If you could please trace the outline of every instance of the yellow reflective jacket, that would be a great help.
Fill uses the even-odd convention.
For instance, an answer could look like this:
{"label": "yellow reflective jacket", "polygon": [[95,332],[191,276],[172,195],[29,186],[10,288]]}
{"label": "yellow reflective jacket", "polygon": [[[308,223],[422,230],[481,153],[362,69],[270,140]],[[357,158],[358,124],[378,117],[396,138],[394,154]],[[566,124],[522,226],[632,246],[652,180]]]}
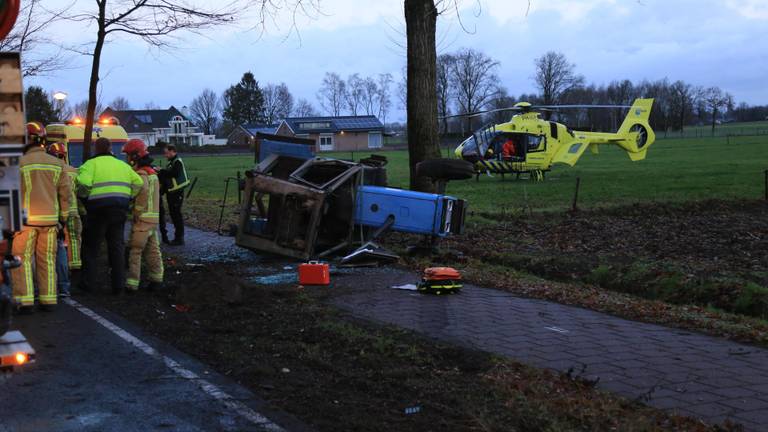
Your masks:
{"label": "yellow reflective jacket", "polygon": [[60,220],[64,220],[69,214],[69,198],[71,191],[70,183],[64,170],[65,163],[59,159],[46,153],[42,147],[31,147],[20,159],[20,166],[22,201],[22,207],[26,212],[26,226],[56,226]]}
{"label": "yellow reflective jacket", "polygon": [[108,207],[119,207],[128,210],[131,198],[137,195],[143,184],[143,181],[128,164],[110,154],[101,154],[93,157],[87,161],[80,167],[77,182],[81,194],[86,197],[86,208],[89,213],[93,210]]}
{"label": "yellow reflective jacket", "polygon": [[77,169],[65,163],[64,166],[64,170],[67,178],[69,182],[70,191],[69,200],[69,216],[75,216],[79,215],[79,211],[80,204],[77,198],[76,193],[76,180],[78,173]]}
{"label": "yellow reflective jacket", "polygon": [[133,208],[133,221],[154,225],[159,223],[160,187],[158,177],[152,169],[139,168],[136,171],[143,181],[143,185],[140,190],[134,201]]}

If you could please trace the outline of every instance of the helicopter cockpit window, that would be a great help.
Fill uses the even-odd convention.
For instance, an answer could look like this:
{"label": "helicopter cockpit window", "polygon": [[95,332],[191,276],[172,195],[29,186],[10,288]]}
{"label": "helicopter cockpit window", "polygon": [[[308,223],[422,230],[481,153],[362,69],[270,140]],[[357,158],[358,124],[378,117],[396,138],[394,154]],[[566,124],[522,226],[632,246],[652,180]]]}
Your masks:
{"label": "helicopter cockpit window", "polygon": [[546,140],[544,136],[538,135],[527,135],[527,152],[531,153],[534,152],[546,151]]}
{"label": "helicopter cockpit window", "polygon": [[474,136],[471,136],[464,141],[462,145],[462,157],[466,157],[479,156],[480,154],[478,147],[477,142]]}

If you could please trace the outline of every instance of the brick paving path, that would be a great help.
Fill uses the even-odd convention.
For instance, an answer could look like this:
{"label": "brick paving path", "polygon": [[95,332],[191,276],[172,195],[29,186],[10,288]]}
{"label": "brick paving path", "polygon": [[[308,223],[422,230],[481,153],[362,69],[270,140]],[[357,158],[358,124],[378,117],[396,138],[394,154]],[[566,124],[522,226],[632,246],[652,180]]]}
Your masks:
{"label": "brick paving path", "polygon": [[418,276],[412,273],[387,269],[376,274],[344,275],[335,278],[334,286],[350,291],[334,299],[335,304],[357,316],[403,327],[446,341],[500,354],[530,365],[564,371],[571,369],[590,379],[599,378],[598,387],[664,409],[676,410],[715,423],[729,419],[743,424],[748,431],[768,431],[768,350],[753,347],[681,330],[631,321],[588,310],[540,300],[525,299],[497,290],[466,286],[461,295],[433,296],[388,288],[394,285],[417,282]]}
{"label": "brick paving path", "polygon": [[[506,292],[467,285],[460,295],[437,297],[388,288],[394,285],[417,282],[418,276],[413,273],[388,268],[372,270],[359,270],[333,276],[333,285],[341,294],[333,299],[336,305],[359,317],[396,325],[449,342],[500,354],[533,366],[565,371],[571,369],[589,379],[599,378],[598,387],[659,408],[673,410],[715,423],[730,419],[744,425],[747,431],[768,431],[768,350],[677,329],[626,320],[594,311],[538,300],[520,298]],[[180,254],[190,259],[251,261],[261,273],[267,268],[258,256],[241,250],[233,245],[233,239],[189,228],[186,247],[168,249],[170,253]]]}

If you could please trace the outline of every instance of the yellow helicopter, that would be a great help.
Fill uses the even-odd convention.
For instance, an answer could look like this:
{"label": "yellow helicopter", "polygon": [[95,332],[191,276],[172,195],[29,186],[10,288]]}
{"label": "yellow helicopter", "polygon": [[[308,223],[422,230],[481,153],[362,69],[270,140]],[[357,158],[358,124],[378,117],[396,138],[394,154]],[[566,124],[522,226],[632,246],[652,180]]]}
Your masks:
{"label": "yellow helicopter", "polygon": [[[526,102],[517,103],[514,107],[450,117],[478,116],[490,113],[504,111],[518,111],[509,122],[483,127],[460,144],[455,151],[456,156],[474,164],[476,173],[501,174],[528,174],[533,180],[541,180],[554,164],[563,163],[573,167],[588,147],[594,154],[598,154],[598,146],[604,144],[614,144],[625,150],[632,161],[644,160],[648,149],[655,141],[655,135],[649,123],[649,119],[654,99],[638,99],[630,106],[602,105],[580,105],[534,106]],[[631,108],[618,131],[614,133],[574,131],[562,124],[542,119],[540,112],[572,108],[576,109],[591,108]]]}

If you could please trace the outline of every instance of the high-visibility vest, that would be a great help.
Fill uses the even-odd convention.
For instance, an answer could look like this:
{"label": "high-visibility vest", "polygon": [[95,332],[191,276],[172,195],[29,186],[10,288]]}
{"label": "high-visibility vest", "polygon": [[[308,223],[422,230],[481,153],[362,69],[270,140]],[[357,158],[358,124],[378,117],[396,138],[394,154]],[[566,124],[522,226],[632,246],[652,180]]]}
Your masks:
{"label": "high-visibility vest", "polygon": [[133,210],[134,220],[150,224],[157,224],[159,220],[160,192],[160,187],[158,177],[152,170],[150,173],[140,168],[137,172],[142,179],[144,184],[135,199]]}
{"label": "high-visibility vest", "polygon": [[26,225],[33,226],[56,226],[60,220],[64,220],[69,213],[69,204],[70,184],[64,172],[64,163],[57,158],[46,153],[42,147],[32,147],[20,159],[21,190],[22,194],[22,207],[26,212]]}
{"label": "high-visibility vest", "polygon": [[86,198],[86,207],[89,212],[94,209],[114,206],[128,208],[131,198],[137,195],[143,185],[143,180],[128,164],[110,154],[100,154],[90,159],[80,167],[77,179],[78,187]]}
{"label": "high-visibility vest", "polygon": [[173,172],[174,164],[178,163],[179,167],[178,171],[175,176],[170,178],[170,183],[168,187],[168,192],[174,192],[185,188],[190,183],[188,177],[184,163],[180,157],[177,156],[170,160],[166,168],[168,171]]}

